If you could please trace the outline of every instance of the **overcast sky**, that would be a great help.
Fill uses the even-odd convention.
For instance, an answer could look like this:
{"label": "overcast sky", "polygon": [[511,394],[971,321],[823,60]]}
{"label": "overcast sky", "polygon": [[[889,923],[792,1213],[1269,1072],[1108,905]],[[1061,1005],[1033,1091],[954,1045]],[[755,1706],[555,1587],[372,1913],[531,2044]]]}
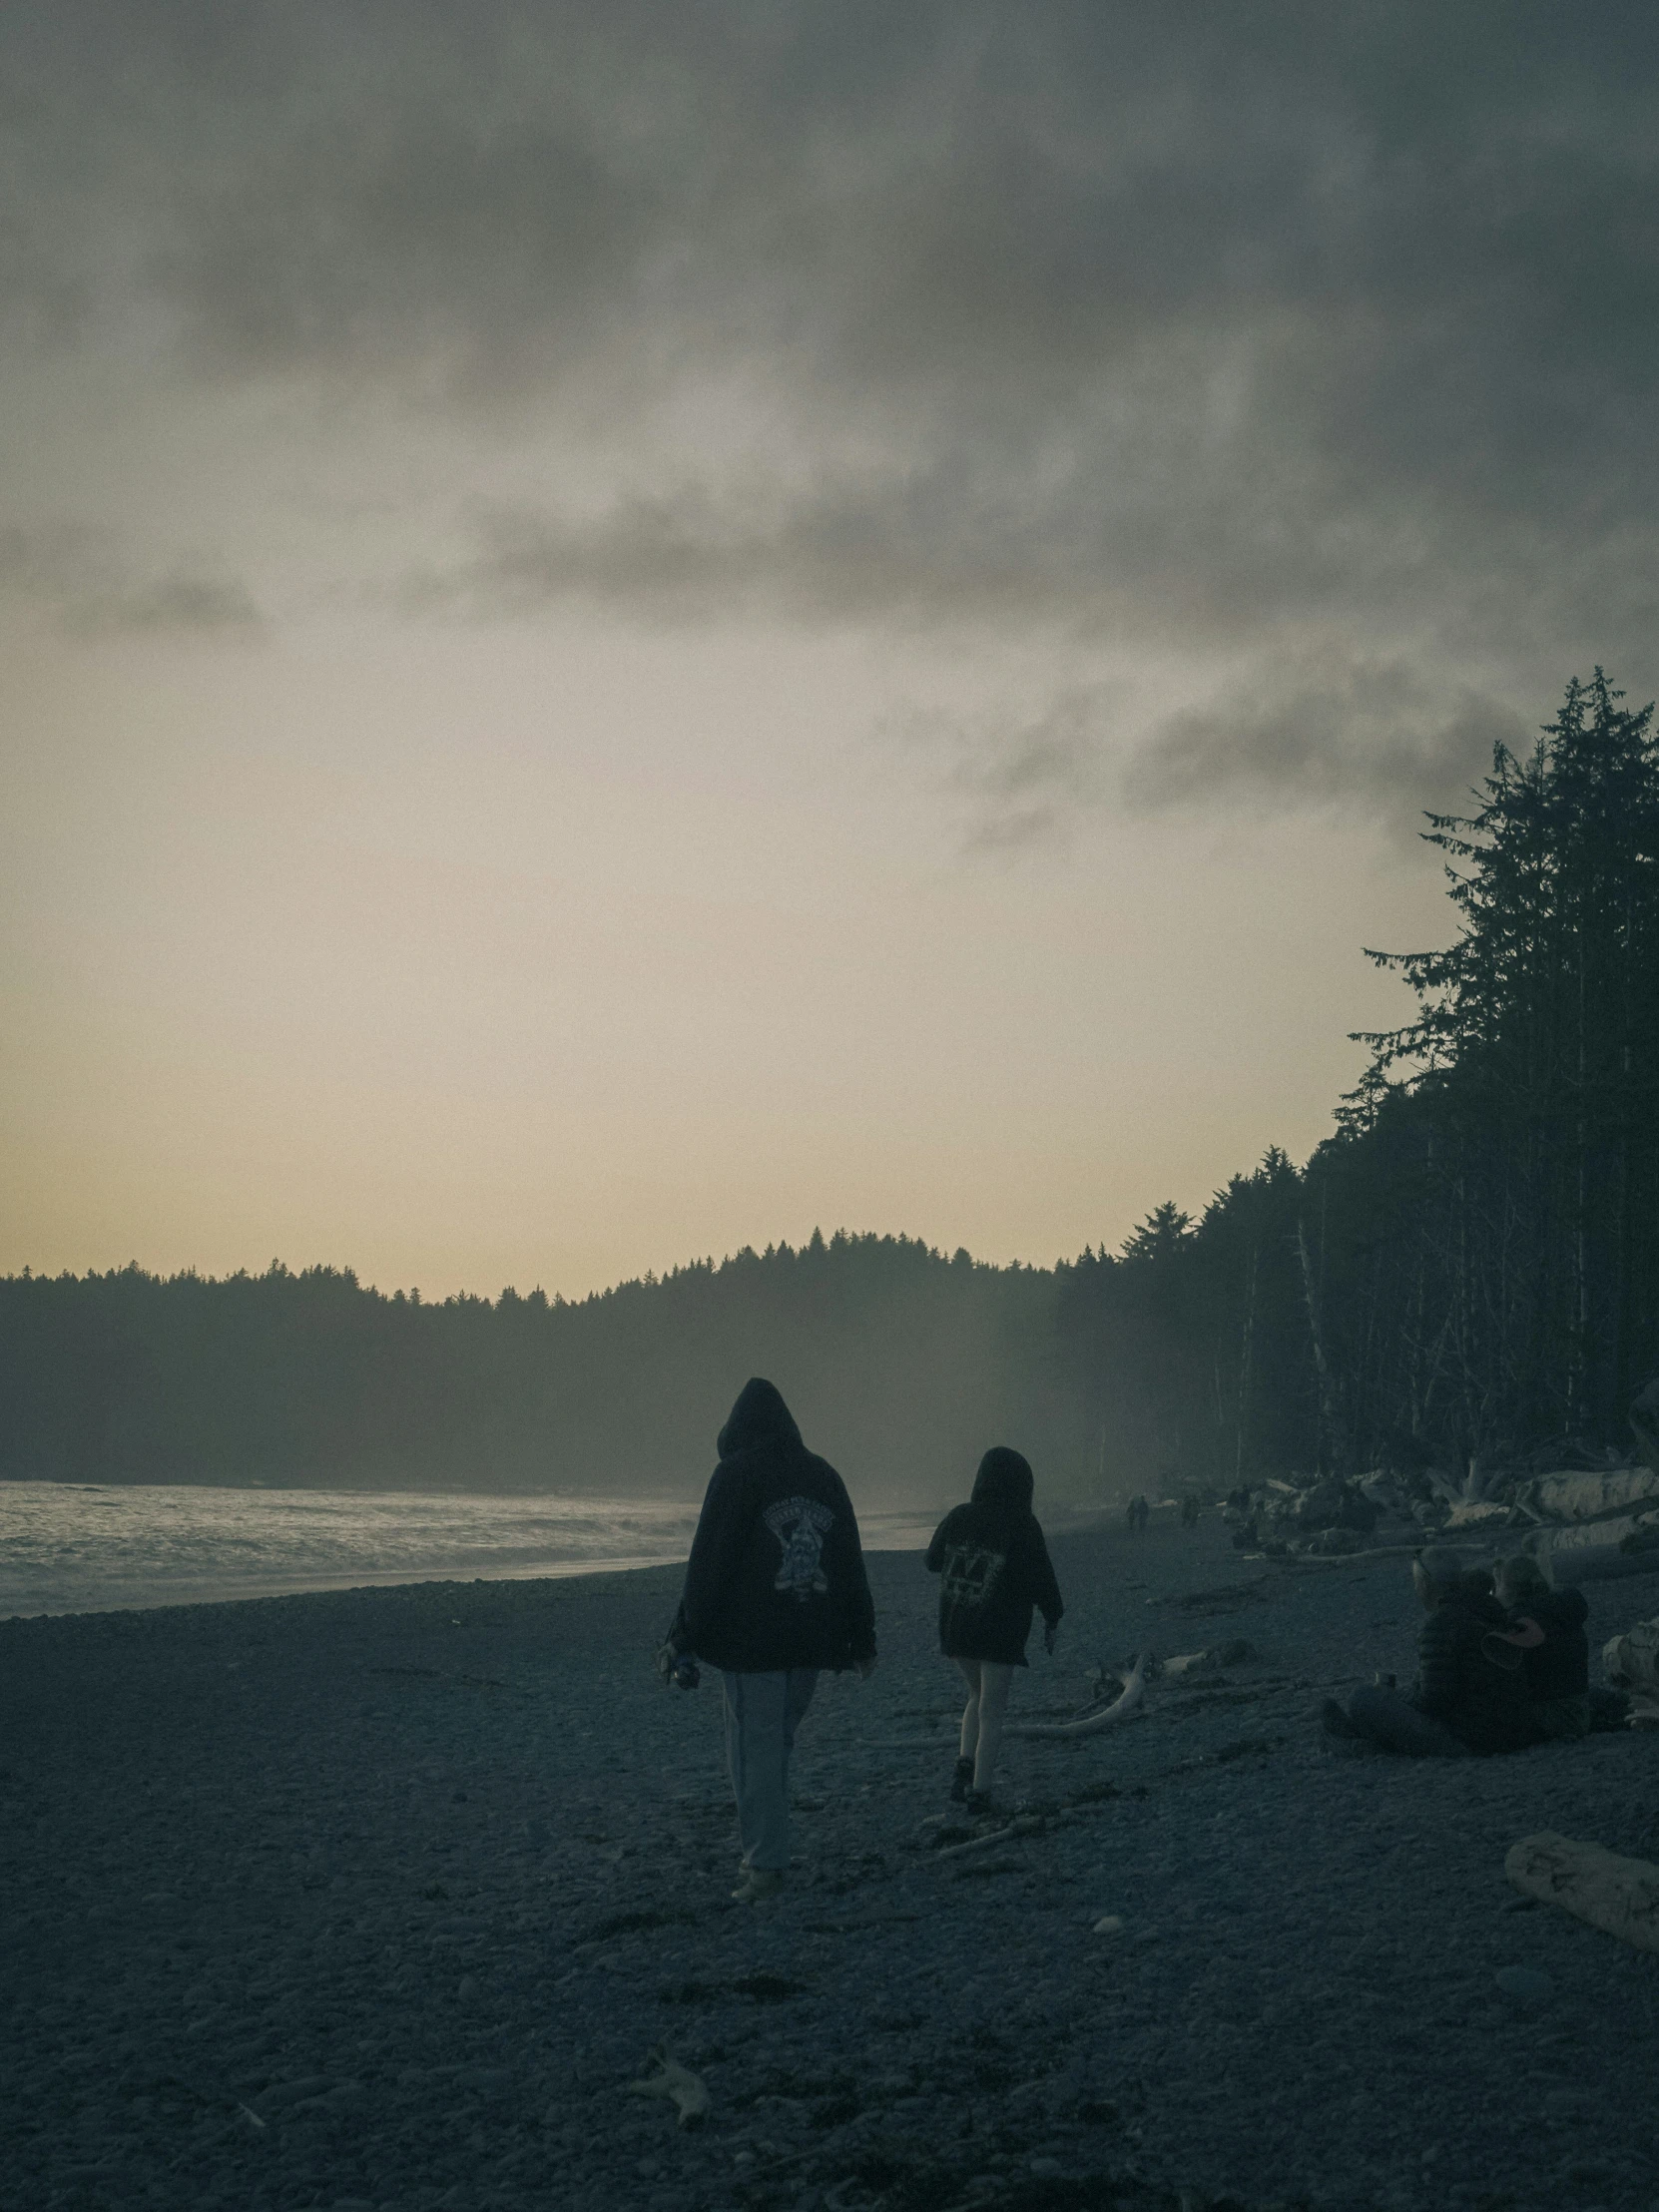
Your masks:
{"label": "overcast sky", "polygon": [[1406,1014],[1361,947],[1440,942],[1450,923],[1419,810],[1458,804],[1500,740],[1524,748],[1570,676],[1602,663],[1639,705],[1655,691],[1658,11],[1640,4],[836,4],[25,0],[0,13],[0,627],[5,676],[0,1269],[347,1264],[386,1287],[585,1290],[652,1268],[843,1224],[1040,1262],[1121,1237],[1167,1195],[1192,1208],[1274,1141],[1305,1157],[1363,1062],[1345,1032]]}

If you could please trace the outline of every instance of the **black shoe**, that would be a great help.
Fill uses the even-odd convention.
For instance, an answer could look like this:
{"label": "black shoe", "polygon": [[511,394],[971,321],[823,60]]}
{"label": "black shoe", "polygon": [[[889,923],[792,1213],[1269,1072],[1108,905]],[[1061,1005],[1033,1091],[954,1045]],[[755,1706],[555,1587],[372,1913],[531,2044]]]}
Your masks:
{"label": "black shoe", "polygon": [[960,1758],[956,1763],[949,1793],[951,1803],[964,1803],[970,1794],[974,1767],[972,1759]]}
{"label": "black shoe", "polygon": [[996,1810],[990,1790],[970,1790],[965,1793],[964,1804],[970,1817],[977,1818],[988,1816]]}

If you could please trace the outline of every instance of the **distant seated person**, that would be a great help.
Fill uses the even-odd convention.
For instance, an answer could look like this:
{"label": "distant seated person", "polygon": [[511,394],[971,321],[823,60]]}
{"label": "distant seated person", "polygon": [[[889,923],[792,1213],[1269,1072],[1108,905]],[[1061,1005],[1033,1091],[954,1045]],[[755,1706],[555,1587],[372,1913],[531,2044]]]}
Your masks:
{"label": "distant seated person", "polygon": [[1578,1589],[1553,1589],[1535,1558],[1522,1554],[1496,1562],[1494,1574],[1495,1593],[1509,1620],[1509,1639],[1520,1648],[1523,1671],[1539,1736],[1548,1742],[1576,1742],[1592,1731],[1622,1728],[1629,1701],[1616,1690],[1590,1687],[1586,1600]]}
{"label": "distant seated person", "polygon": [[1334,1699],[1325,1703],[1321,1724],[1331,1749],[1360,1751],[1368,1744],[1405,1757],[1483,1755],[1519,1750],[1539,1740],[1520,1650],[1507,1639],[1510,1624],[1501,1606],[1468,1575],[1456,1553],[1437,1547],[1420,1552],[1412,1563],[1413,1583],[1426,1614],[1418,1639],[1419,1670],[1416,1685],[1408,1695],[1382,1683],[1355,1690],[1346,1710]]}

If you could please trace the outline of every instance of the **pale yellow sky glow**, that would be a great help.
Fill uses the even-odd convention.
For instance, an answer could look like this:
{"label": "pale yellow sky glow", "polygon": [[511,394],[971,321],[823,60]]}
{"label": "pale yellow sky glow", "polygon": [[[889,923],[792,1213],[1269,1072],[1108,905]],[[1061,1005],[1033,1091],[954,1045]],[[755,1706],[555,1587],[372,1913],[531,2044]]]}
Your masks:
{"label": "pale yellow sky glow", "polygon": [[24,754],[6,831],[12,938],[4,1144],[13,1165],[0,1265],[57,1271],[123,1263],[214,1271],[324,1259],[427,1295],[538,1284],[573,1296],[647,1269],[837,1226],[903,1230],[989,1258],[1045,1262],[1126,1230],[1165,1194],[1192,1205],[1273,1141],[1308,1150],[1358,1063],[1345,1028],[1395,1011],[1396,990],[1365,967],[1358,945],[1438,924],[1432,868],[1370,832],[1251,818],[1233,829],[1090,813],[1067,837],[985,850],[927,761],[882,732],[890,702],[940,688],[934,651],[741,633],[641,637],[618,625],[414,631],[368,618],[345,632],[253,644],[34,638],[18,650]]}
{"label": "pale yellow sky glow", "polygon": [[1654,688],[1653,330],[1627,211],[1651,194],[1644,84],[1593,43],[1517,42],[1496,79],[1451,7],[1335,16],[1311,41],[1305,13],[1060,4],[830,11],[779,4],[512,6],[85,0],[0,21],[0,645],[1,1270],[348,1265],[386,1289],[588,1292],[644,1271],[844,1226],[1041,1263],[1123,1237],[1166,1196],[1192,1209],[1275,1142],[1305,1158],[1364,1060],[1345,1032],[1404,1018],[1407,998],[1361,950],[1441,942],[1451,922],[1418,810],[1460,803],[1499,740],[1524,746],[1569,677],[1602,662],[1638,705]]}

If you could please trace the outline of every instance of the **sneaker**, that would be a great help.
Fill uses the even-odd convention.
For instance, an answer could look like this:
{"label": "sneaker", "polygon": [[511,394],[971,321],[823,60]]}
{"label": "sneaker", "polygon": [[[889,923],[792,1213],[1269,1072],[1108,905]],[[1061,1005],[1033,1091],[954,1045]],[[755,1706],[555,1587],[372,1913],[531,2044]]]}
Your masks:
{"label": "sneaker", "polygon": [[735,1902],[753,1904],[775,1897],[785,1887],[785,1876],[781,1870],[750,1869],[731,1894]]}
{"label": "sneaker", "polygon": [[990,1790],[967,1790],[964,1801],[966,1810],[970,1817],[977,1818],[991,1815],[996,1809]]}
{"label": "sneaker", "polygon": [[959,1758],[955,1765],[954,1774],[949,1793],[950,1801],[958,1804],[966,1802],[971,1789],[974,1766],[971,1759]]}

